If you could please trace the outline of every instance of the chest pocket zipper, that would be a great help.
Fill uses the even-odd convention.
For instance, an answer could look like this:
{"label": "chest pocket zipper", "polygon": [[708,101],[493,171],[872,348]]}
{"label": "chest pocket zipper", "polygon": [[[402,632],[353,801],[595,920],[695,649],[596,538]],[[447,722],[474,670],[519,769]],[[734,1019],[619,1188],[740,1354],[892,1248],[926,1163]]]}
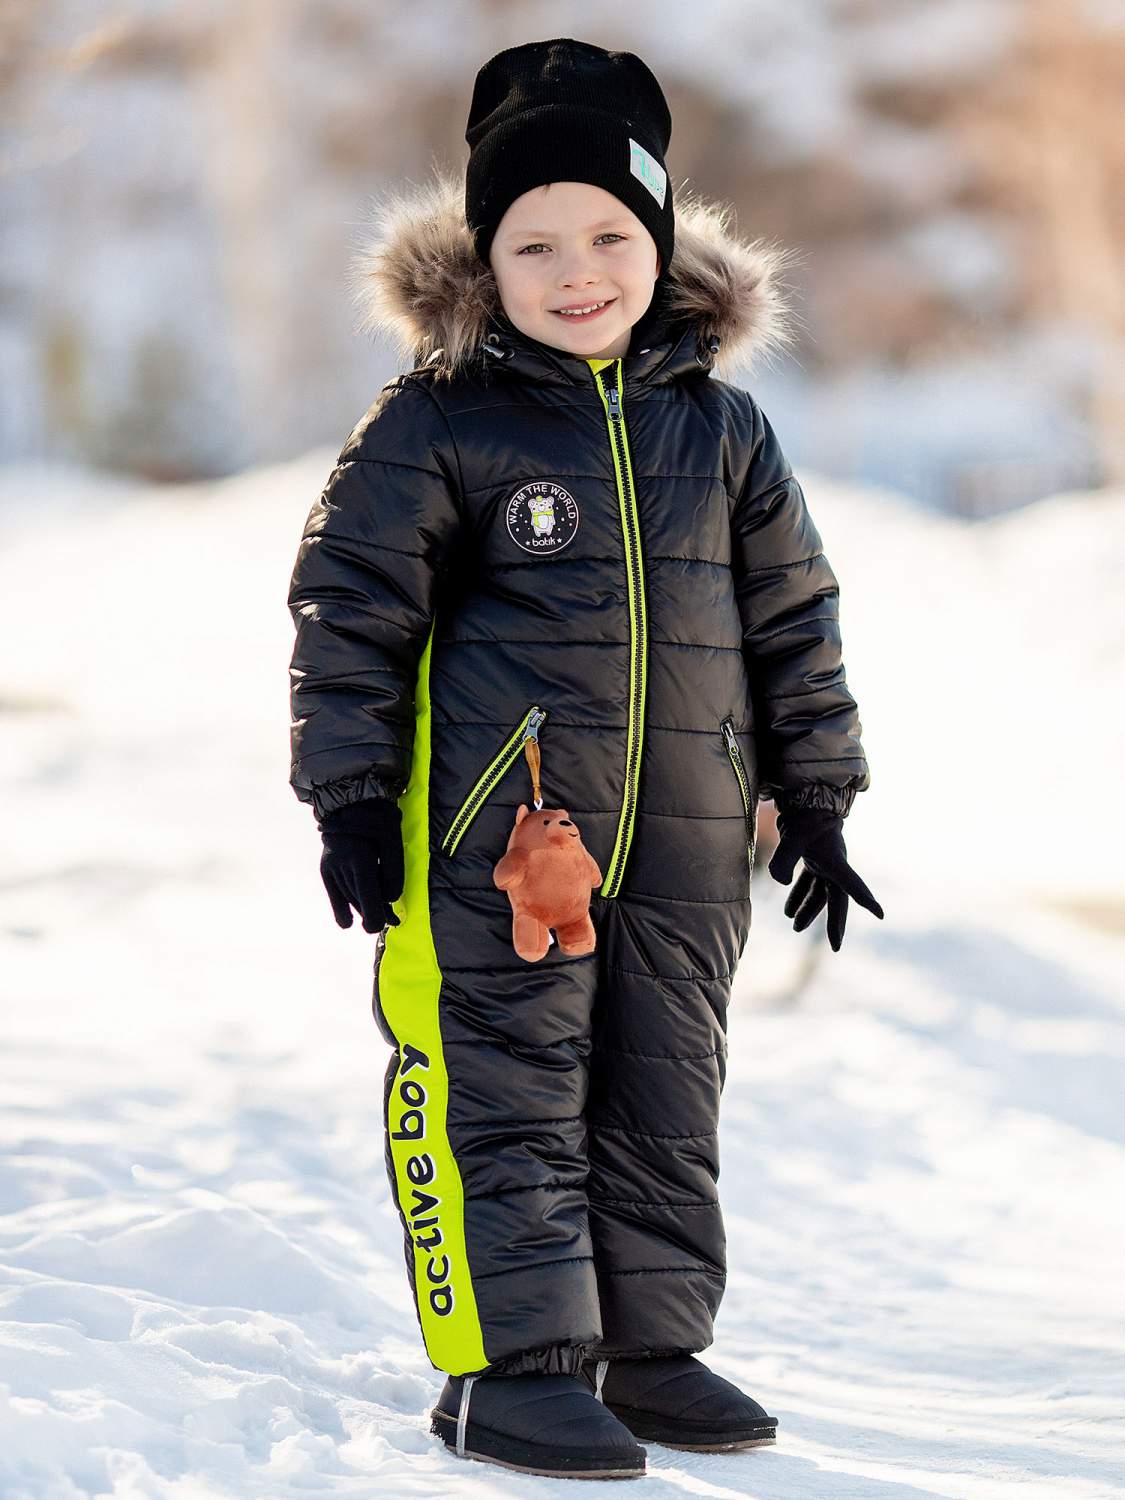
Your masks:
{"label": "chest pocket zipper", "polygon": [[487,799],[513,764],[522,755],[525,740],[538,738],[539,727],[547,716],[547,711],[537,705],[532,705],[481,774],[455,814],[446,831],[441,844],[441,852],[449,857],[454,853],[460,840]]}
{"label": "chest pocket zipper", "polygon": [[756,811],[751,800],[750,782],[748,777],[734,730],[732,716],[728,716],[721,721],[721,729],[726,745],[727,751],[736,775],[743,803],[751,880],[752,879],[756,837]]}

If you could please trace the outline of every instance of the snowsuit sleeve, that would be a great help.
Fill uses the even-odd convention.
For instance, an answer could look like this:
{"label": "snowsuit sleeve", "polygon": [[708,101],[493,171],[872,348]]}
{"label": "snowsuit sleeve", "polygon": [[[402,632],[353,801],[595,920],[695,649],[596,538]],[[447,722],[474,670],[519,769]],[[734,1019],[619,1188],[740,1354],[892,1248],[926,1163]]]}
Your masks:
{"label": "snowsuit sleeve", "polygon": [[305,524],[287,598],[296,633],[290,668],[290,782],[299,800],[311,804],[318,819],[342,805],[378,796],[398,798],[408,781],[414,740],[416,675],[445,573],[461,533],[461,488],[456,454],[444,415],[423,384],[403,376],[386,386],[352,432]]}
{"label": "snowsuit sleeve", "polygon": [[870,775],[860,738],[862,728],[855,701],[846,685],[838,611],[839,589],[800,486],[765,415],[749,396],[749,429],[743,433],[736,498],[732,514],[732,563],[743,632],[743,646],[755,716],[761,794],[772,798],[780,809],[812,806],[847,817],[857,793],[869,787]]}

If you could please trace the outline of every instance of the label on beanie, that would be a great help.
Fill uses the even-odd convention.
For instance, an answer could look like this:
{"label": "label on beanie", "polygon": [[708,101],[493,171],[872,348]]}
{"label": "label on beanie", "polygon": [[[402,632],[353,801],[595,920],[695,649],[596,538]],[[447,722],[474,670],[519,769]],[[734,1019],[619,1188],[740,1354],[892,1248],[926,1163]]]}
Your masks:
{"label": "label on beanie", "polygon": [[663,209],[665,203],[667,180],[667,174],[658,161],[641,145],[630,137],[629,141],[631,152],[630,170],[652,194]]}

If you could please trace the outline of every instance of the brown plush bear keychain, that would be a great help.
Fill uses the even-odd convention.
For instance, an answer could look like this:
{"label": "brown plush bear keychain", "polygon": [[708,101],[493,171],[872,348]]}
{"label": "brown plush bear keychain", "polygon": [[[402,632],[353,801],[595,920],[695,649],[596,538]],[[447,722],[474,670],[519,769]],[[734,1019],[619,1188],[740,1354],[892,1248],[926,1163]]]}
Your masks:
{"label": "brown plush bear keychain", "polygon": [[493,879],[497,888],[507,891],[513,912],[513,945],[518,955],[532,963],[543,957],[554,939],[550,929],[554,929],[561,951],[578,956],[595,950],[596,933],[589,909],[592,888],[604,879],[601,870],[582,842],[580,831],[563,808],[543,809],[539,776],[540,756],[537,738],[530,735],[525,741],[525,751],[532,777],[534,812],[524,803],[520,803],[506,851],[493,869]]}

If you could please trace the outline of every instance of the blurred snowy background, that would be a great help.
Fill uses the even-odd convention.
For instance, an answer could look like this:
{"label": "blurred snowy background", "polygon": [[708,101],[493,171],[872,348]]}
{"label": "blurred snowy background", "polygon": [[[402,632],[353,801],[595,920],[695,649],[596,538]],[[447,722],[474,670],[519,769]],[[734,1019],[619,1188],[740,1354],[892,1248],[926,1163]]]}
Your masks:
{"label": "blurred snowy background", "polygon": [[288,580],[302,524],[349,430],[395,367],[390,350],[357,337],[345,275],[375,192],[465,161],[463,129],[475,68],[501,46],[563,34],[640,52],[663,81],[673,112],[672,181],[736,205],[739,230],[797,248],[798,349],[749,379],[800,475],[840,583],[846,659],[874,778],[847,826],[849,855],[887,910],[881,924],[853,905],[841,954],[828,952],[822,920],[798,937],[780,911],[786,892],[757,869],[754,928],[735,987],[722,1141],[731,1278],[708,1361],[780,1416],[778,1447],[724,1458],[650,1447],[650,1478],[666,1496],[919,1500],[922,1496],[1082,1499],[1125,1494],[1125,1083],[1123,725],[1125,526],[1125,7],[1120,0],[831,0],[631,6],[424,3],[6,0],[0,21],[0,587],[8,627],[0,657],[0,983],[5,1068],[0,1107],[0,1496],[20,1500],[546,1493],[549,1482],[457,1462],[426,1430],[440,1380],[421,1351],[384,1170],[379,1112],[386,1049],[369,1013],[373,938],[336,928],[318,876],[319,836],[288,786]]}
{"label": "blurred snowy background", "polygon": [[794,356],[761,383],[797,462],[854,481],[889,485],[942,510],[983,515],[1058,491],[1125,480],[1125,133],[1120,125],[1125,49],[1122,0],[701,0],[685,7],[636,5],[631,21],[606,24],[599,6],[361,2],[357,0],[162,0],[113,5],[81,0],[8,0],[0,17],[0,98],[4,124],[0,447],[10,459],[65,459],[164,480],[220,476],[347,436],[347,413],[366,406],[373,379],[392,374],[390,360],[351,336],[352,310],[342,290],[348,249],[371,193],[389,178],[426,176],[432,160],[459,167],[473,72],[495,49],[534,37],[570,34],[642,51],[662,80],[673,112],[672,179],[734,203],[743,232],[778,238],[804,255],[796,292],[805,335]]}

